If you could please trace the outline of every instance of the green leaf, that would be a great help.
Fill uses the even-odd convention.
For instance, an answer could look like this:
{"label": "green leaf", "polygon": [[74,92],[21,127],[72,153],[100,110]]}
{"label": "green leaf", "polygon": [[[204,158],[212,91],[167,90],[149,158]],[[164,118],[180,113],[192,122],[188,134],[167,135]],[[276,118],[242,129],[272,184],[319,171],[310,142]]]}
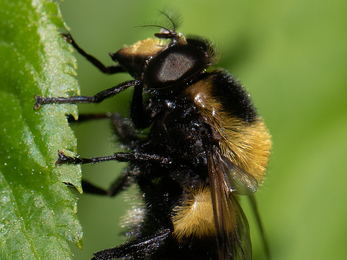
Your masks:
{"label": "green leaf", "polygon": [[76,215],[76,199],[63,182],[71,183],[81,192],[80,180],[81,175],[80,166],[55,166],[59,149],[73,154],[76,150],[76,138],[68,126],[65,114],[77,115],[76,105],[46,105],[37,110],[33,109],[35,95],[50,96],[65,96],[79,93],[77,83],[74,78],[76,63],[67,44],[60,35],[58,28],[65,28],[57,4],[41,0],[25,1],[0,1],[0,8],[0,83],[0,231],[0,259],[72,259],[67,240],[82,248],[82,230]]}

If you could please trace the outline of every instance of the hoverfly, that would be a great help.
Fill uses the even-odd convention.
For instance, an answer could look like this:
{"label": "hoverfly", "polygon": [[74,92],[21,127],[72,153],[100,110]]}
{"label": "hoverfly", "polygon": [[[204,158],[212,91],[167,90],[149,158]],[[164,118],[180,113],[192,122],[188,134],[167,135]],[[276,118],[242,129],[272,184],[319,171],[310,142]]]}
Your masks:
{"label": "hoverfly", "polygon": [[[66,156],[63,152],[59,153],[59,163],[95,163],[112,160],[130,162],[127,171],[106,191],[83,180],[83,186],[86,191],[96,194],[114,196],[127,188],[134,182],[138,185],[144,201],[144,213],[139,223],[134,223],[129,241],[122,245],[95,253],[95,259],[216,259],[220,260],[233,259],[252,259],[252,254],[248,222],[238,201],[239,195],[251,195],[258,190],[258,182],[263,180],[271,147],[271,142],[269,133],[253,105],[249,95],[233,76],[223,69],[211,67],[217,63],[216,49],[212,43],[205,38],[194,36],[186,36],[176,31],[176,25],[167,14],[172,24],[172,28],[164,28],[152,38],[140,41],[109,55],[117,64],[107,67],[80,48],[69,34],[63,34],[64,38],[81,54],[100,70],[106,74],[129,73],[134,79],[98,93],[94,96],[48,97],[36,96],[36,110],[43,104],[54,103],[99,103],[130,87],[134,88],[130,111],[130,122],[116,113],[111,116],[103,116],[110,119],[122,144],[128,148],[129,152],[117,153],[107,157],[82,158]],[[149,128],[148,134],[144,138],[139,135],[136,130]],[[91,114],[84,118],[94,118]]]}

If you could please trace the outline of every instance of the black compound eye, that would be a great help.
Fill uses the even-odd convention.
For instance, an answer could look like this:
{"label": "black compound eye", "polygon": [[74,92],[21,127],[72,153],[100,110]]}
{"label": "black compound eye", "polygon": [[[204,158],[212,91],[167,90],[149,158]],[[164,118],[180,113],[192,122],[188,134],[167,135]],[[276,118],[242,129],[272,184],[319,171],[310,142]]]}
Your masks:
{"label": "black compound eye", "polygon": [[144,74],[143,82],[150,89],[165,89],[175,87],[178,85],[183,84],[191,79],[205,68],[207,67],[209,61],[204,51],[191,45],[174,45],[156,56],[149,63]]}
{"label": "black compound eye", "polygon": [[191,70],[191,69],[194,65],[196,61],[192,58],[194,57],[189,56],[184,53],[169,53],[166,57],[162,62],[161,66],[159,66],[157,73],[157,77],[160,82],[170,81],[174,81],[181,78],[184,74]]}

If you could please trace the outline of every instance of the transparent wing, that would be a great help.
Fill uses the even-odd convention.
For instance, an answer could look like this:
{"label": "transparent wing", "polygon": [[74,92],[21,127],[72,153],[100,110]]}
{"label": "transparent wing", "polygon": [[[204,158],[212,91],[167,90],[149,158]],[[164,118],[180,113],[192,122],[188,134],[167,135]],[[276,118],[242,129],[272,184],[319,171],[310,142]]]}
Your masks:
{"label": "transparent wing", "polygon": [[[248,222],[234,194],[244,193],[248,194],[258,185],[251,179],[247,178],[249,174],[245,175],[244,171],[239,170],[239,168],[233,168],[236,174],[229,174],[231,166],[235,167],[224,159],[217,150],[210,150],[207,155],[208,161],[208,167],[211,190],[211,194],[213,206],[214,219],[216,228],[218,251],[218,260],[252,260],[252,252]],[[232,181],[238,177],[242,177],[242,179],[234,184]],[[236,176],[234,177],[230,178],[230,176]]]}
{"label": "transparent wing", "polygon": [[235,195],[250,195],[256,192],[258,188],[258,183],[256,179],[249,173],[237,165],[233,162],[232,162],[230,158],[224,155],[221,155],[218,149],[214,147],[213,153],[213,157],[215,164],[220,164],[221,171],[224,177],[225,181],[225,186],[224,188]]}

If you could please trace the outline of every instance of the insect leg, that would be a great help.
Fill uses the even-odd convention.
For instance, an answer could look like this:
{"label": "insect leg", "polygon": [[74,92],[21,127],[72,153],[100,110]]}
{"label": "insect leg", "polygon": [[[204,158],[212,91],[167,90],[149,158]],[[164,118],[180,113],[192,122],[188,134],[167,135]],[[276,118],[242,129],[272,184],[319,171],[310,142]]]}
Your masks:
{"label": "insect leg", "polygon": [[136,147],[137,143],[139,140],[139,136],[136,132],[132,123],[129,119],[123,117],[117,112],[113,113],[107,112],[109,113],[105,113],[95,114],[94,113],[88,114],[79,114],[77,121],[72,115],[67,116],[68,122],[73,124],[82,123],[95,120],[106,119],[110,120],[116,136],[117,136],[118,141],[132,150]]}
{"label": "insect leg", "polygon": [[95,257],[91,260],[108,260],[120,258],[127,256],[132,256],[148,252],[154,251],[164,244],[166,239],[170,236],[171,230],[169,229],[163,229],[153,236],[143,239],[139,239],[118,247],[107,249],[93,254]]}
{"label": "insect leg", "polygon": [[135,86],[132,100],[130,110],[131,118],[134,125],[137,129],[144,129],[150,126],[154,117],[160,112],[161,108],[161,104],[159,103],[155,104],[151,103],[156,101],[152,99],[150,103],[151,104],[147,104],[144,108],[143,99],[143,85],[141,84],[137,84],[139,85]]}
{"label": "insect leg", "polygon": [[132,99],[130,111],[131,115],[131,118],[134,124],[137,128],[141,128],[143,129],[149,126],[150,122],[147,118],[144,113],[143,102],[143,87],[144,86],[140,85],[134,88],[133,98]]}
{"label": "insect leg", "polygon": [[82,180],[82,185],[83,191],[90,194],[106,196],[114,197],[115,196],[129,187],[133,181],[134,176],[138,174],[138,170],[136,169],[132,169],[128,168],[125,172],[112,183],[108,190],[106,190],[97,186],[86,180]]}
{"label": "insect leg", "polygon": [[137,161],[137,162],[141,161],[162,164],[172,164],[172,159],[169,157],[164,157],[159,155],[136,152],[122,153],[116,153],[110,156],[101,157],[83,158],[66,156],[63,151],[59,151],[59,159],[55,164],[60,165],[64,163],[77,164],[83,164],[92,163],[92,164],[109,161],[130,162],[132,162]]}
{"label": "insect leg", "polygon": [[83,56],[96,67],[102,72],[106,74],[113,74],[121,72],[125,72],[124,68],[118,65],[108,66],[107,67],[97,59],[91,55],[87,54],[84,50],[79,47],[70,34],[68,34],[62,33],[63,38],[69,43]]}
{"label": "insect leg", "polygon": [[133,123],[129,119],[125,118],[124,118],[117,112],[112,114],[110,118],[113,128],[118,139],[122,144],[127,146],[131,150],[135,149],[140,139],[139,135],[135,130]]}
{"label": "insect leg", "polygon": [[268,260],[272,259],[269,245],[268,240],[267,240],[263,225],[261,220],[260,215],[255,197],[254,195],[249,195],[248,197],[250,201],[252,210],[255,217],[257,226],[258,226],[265,253]]}
{"label": "insect leg", "polygon": [[105,119],[110,119],[112,115],[110,114],[112,113],[103,113],[97,114],[93,113],[95,114],[79,114],[77,121],[72,115],[67,116],[69,124],[70,123],[80,123],[94,120]]}
{"label": "insect leg", "polygon": [[141,85],[141,81],[135,80],[131,80],[133,81],[128,81],[120,84],[116,86],[105,90],[98,93],[93,96],[83,96],[61,97],[47,97],[35,96],[36,101],[34,105],[34,109],[39,109],[42,104],[55,104],[68,103],[72,104],[81,103],[99,103],[106,99],[111,97],[132,86],[136,86]]}

